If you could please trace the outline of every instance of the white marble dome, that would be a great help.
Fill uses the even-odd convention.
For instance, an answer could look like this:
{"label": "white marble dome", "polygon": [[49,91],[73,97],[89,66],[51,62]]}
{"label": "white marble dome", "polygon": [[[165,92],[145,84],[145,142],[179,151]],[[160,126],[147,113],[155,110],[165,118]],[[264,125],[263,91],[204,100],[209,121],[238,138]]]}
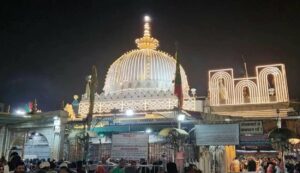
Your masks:
{"label": "white marble dome", "polygon": [[[151,37],[149,23],[151,18],[145,18],[144,33],[143,38],[136,39],[137,49],[132,50],[124,54],[111,65],[107,73],[104,85],[103,92],[100,94],[95,93],[95,99],[94,112],[105,113],[111,113],[116,110],[123,112],[130,109],[136,112],[171,111],[178,106],[178,99],[174,92],[174,83],[176,67],[176,60],[170,55],[164,52],[157,50],[159,43],[155,38]],[[183,109],[188,110],[195,110],[195,102],[189,95],[189,87],[187,77],[183,68],[180,66],[183,94],[184,98],[183,103]],[[87,115],[89,110],[89,81],[86,86],[86,92],[82,96],[79,106],[79,113],[82,115]]]}
{"label": "white marble dome", "polygon": [[[141,38],[136,40],[137,46],[139,48],[128,52],[124,54],[113,63],[110,67],[107,74],[103,90],[105,95],[118,94],[126,92],[139,91],[143,92],[146,91],[166,91],[173,92],[174,88],[174,83],[173,83],[175,76],[176,64],[176,60],[170,55],[162,51],[156,50],[159,44],[157,40],[150,35],[150,27],[147,21],[144,26],[144,36]],[[184,96],[188,96],[189,87],[186,74],[183,68],[181,67],[181,71],[182,85]]]}

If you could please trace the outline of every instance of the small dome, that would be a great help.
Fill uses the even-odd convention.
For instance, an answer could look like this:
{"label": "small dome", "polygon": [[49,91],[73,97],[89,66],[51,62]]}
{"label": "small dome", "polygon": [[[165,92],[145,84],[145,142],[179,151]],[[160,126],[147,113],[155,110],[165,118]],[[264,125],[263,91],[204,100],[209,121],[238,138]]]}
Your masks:
{"label": "small dome", "polygon": [[[135,90],[138,92],[153,91],[153,90],[173,92],[174,88],[173,81],[175,77],[176,61],[173,57],[168,54],[161,51],[156,50],[160,43],[155,38],[151,37],[150,27],[149,22],[150,22],[149,18],[145,19],[144,31],[144,35],[142,38],[136,39],[136,44],[139,49],[133,50],[126,53],[116,60],[110,67],[107,74],[103,90],[105,95],[109,94],[118,93],[130,90],[130,91]],[[184,96],[188,96],[189,87],[186,75],[184,69],[180,67],[182,82],[182,87]]]}

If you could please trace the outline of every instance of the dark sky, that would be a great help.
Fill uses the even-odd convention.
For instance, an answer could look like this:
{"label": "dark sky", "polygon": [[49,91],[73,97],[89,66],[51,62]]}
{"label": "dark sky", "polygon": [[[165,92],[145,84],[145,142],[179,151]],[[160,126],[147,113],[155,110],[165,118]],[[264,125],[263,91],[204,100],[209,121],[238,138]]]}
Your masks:
{"label": "dark sky", "polygon": [[255,65],[275,63],[286,63],[290,97],[295,99],[300,97],[300,66],[300,1],[264,0],[232,1],[214,1],[200,2],[196,1],[160,0],[139,0],[134,1],[124,0],[115,1],[91,0],[5,0],[0,2],[0,102],[4,102],[16,107],[37,97],[40,109],[47,110],[58,109],[62,100],[71,101],[74,94],[80,95],[84,92],[85,76],[89,74],[94,63],[97,67],[99,72],[100,90],[103,86],[106,73],[110,65],[125,52],[136,48],[134,40],[141,36],[143,27],[142,16],[148,13],[152,18],[152,35],[160,41],[160,49],[174,55],[174,42],[178,41],[181,61],[187,73],[190,86],[196,88],[199,95],[207,95],[207,74],[209,69],[233,67],[236,76],[243,76],[243,68],[242,55],[245,55],[250,74],[254,76],[254,69]]}

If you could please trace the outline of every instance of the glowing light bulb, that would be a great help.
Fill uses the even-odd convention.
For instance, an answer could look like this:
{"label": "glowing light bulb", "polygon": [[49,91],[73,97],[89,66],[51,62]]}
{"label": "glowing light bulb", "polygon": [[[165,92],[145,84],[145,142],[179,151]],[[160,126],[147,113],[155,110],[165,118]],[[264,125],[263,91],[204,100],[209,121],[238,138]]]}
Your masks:
{"label": "glowing light bulb", "polygon": [[150,22],[151,20],[151,18],[147,15],[145,16],[144,17],[144,21],[146,22]]}

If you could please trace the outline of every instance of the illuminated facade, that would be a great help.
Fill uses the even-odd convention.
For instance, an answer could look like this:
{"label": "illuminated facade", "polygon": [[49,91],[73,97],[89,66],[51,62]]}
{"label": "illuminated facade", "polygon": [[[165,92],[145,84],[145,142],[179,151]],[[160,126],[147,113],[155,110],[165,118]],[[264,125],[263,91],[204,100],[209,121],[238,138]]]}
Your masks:
{"label": "illuminated facade", "polygon": [[234,78],[233,69],[229,69],[213,70],[209,71],[209,90],[210,104],[211,106],[228,105],[256,104],[269,103],[281,103],[289,101],[288,91],[285,68],[284,64],[272,64],[274,65],[256,66],[256,77]]}
{"label": "illuminated facade", "polygon": [[[172,56],[164,52],[157,50],[159,45],[159,41],[151,36],[150,18],[145,18],[144,31],[143,37],[135,40],[138,48],[125,53],[110,66],[106,76],[102,94],[95,94],[95,99],[94,114],[111,114],[116,110],[121,113],[131,109],[140,113],[172,111],[177,106],[178,100],[174,93],[174,85],[173,81],[175,77],[176,61]],[[285,68],[284,64],[272,64],[274,65],[256,66],[256,75],[252,77],[236,78],[232,68],[209,71],[209,91],[208,100],[206,104],[195,98],[195,92],[190,89],[184,69],[180,65],[184,100],[182,109],[208,113],[213,113],[221,115],[244,116],[274,116],[274,108],[268,108],[278,104],[282,114],[286,115],[289,107],[285,104],[289,102],[288,91]],[[89,79],[87,83],[86,91],[82,96],[79,105],[79,114],[84,116],[87,115],[89,106]],[[238,108],[229,106],[241,106]],[[190,91],[193,96],[188,95]]]}
{"label": "illuminated facade", "polygon": [[282,64],[271,64],[273,65],[256,66],[256,76],[252,77],[236,78],[234,76],[233,69],[209,70],[209,97],[210,113],[222,115],[249,117],[264,117],[281,116],[287,116],[288,112],[291,111],[289,104],[289,99],[286,75],[285,66]]}
{"label": "illuminated facade", "polygon": [[[146,17],[144,27],[144,34],[142,38],[136,39],[136,42],[138,49],[132,50],[124,54],[111,65],[107,73],[102,94],[96,94],[94,112],[99,113],[110,113],[113,109],[117,109],[122,112],[132,109],[138,112],[151,111],[172,110],[178,104],[177,97],[173,94],[174,86],[173,82],[175,75],[176,61],[172,56],[164,52],[157,50],[160,42],[151,36],[150,18]],[[190,110],[194,110],[195,108],[194,100],[189,95],[189,90],[190,90],[184,69],[180,66],[181,70],[182,85],[184,98],[183,108]],[[89,90],[87,86],[86,93],[82,97],[79,107],[79,114],[86,115],[88,111],[89,101]]]}

